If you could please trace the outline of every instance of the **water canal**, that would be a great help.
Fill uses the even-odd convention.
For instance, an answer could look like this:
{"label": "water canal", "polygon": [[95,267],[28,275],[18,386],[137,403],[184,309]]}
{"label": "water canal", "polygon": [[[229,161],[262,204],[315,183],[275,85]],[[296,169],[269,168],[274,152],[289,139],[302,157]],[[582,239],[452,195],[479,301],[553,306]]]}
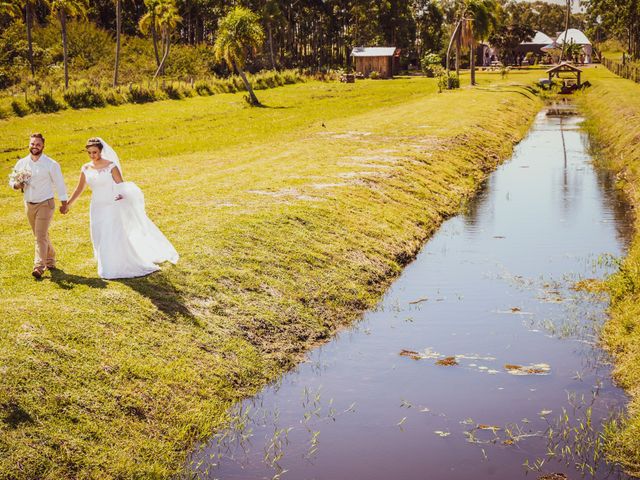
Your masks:
{"label": "water canal", "polygon": [[[597,435],[601,422],[625,407],[625,395],[611,383],[608,357],[596,346],[597,330],[604,320],[606,300],[573,288],[576,281],[602,277],[613,270],[609,258],[622,255],[629,241],[631,221],[613,189],[612,180],[592,166],[587,135],[580,129],[580,117],[552,117],[542,112],[511,160],[493,173],[465,213],[446,222],[387,292],[377,309],[366,314],[359,324],[308,355],[308,360],[255,397],[235,406],[232,424],[192,456],[190,469],[199,478],[238,479],[445,479],[449,480],[538,478],[544,474],[563,473],[569,478],[628,478],[602,461]],[[457,365],[437,364],[450,356]]]}

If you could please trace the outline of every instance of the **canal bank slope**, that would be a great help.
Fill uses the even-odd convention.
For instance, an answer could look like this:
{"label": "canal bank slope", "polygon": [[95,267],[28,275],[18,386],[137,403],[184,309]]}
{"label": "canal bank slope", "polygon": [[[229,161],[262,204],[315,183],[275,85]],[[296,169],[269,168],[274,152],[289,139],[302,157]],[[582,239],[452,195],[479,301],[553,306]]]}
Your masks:
{"label": "canal bank slope", "polygon": [[[627,471],[636,476],[640,476],[640,241],[638,219],[636,214],[635,236],[628,255],[624,260],[618,273],[610,278],[608,285],[611,295],[610,319],[602,332],[602,342],[613,353],[615,360],[614,378],[628,392],[631,398],[628,419],[620,425],[612,425],[608,432],[609,450],[612,460],[622,463]],[[595,157],[600,166],[616,173],[618,187],[625,193],[636,213],[640,205],[640,85],[616,76],[601,66],[588,71],[588,79],[594,86],[578,97],[579,104],[587,119],[587,126],[597,151]]]}
{"label": "canal bank slope", "polygon": [[65,218],[56,217],[52,233],[61,268],[35,283],[29,274],[33,245],[18,195],[7,188],[0,190],[0,319],[0,478],[166,478],[180,470],[190,449],[223,422],[230,404],[252,394],[300,360],[302,353],[350,323],[379,300],[381,294],[445,218],[458,212],[491,170],[510,155],[514,146],[525,134],[542,103],[528,91],[510,83],[531,83],[530,76],[512,73],[504,82],[498,74],[479,77],[485,87],[438,94],[434,80],[418,78],[385,82],[365,81],[352,85],[309,83],[262,92],[261,102],[274,108],[248,109],[238,94],[29,117],[1,122],[1,174],[5,176],[24,149],[29,131],[44,130],[48,154],[60,161],[70,187],[87,157],[82,147],[88,136],[101,135],[119,151],[127,178],[137,182],[145,192],[149,214],[181,253],[179,265],[142,279],[108,282],[97,279],[88,234],[87,193]]}

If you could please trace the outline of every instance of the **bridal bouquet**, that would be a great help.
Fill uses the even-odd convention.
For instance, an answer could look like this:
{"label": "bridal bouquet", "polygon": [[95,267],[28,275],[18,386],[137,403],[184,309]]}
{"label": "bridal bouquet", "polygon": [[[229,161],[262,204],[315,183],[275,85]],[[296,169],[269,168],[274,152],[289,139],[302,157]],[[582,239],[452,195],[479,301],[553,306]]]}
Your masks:
{"label": "bridal bouquet", "polygon": [[12,185],[20,184],[25,185],[29,184],[32,174],[30,170],[26,169],[20,170],[14,170],[9,176],[9,180]]}

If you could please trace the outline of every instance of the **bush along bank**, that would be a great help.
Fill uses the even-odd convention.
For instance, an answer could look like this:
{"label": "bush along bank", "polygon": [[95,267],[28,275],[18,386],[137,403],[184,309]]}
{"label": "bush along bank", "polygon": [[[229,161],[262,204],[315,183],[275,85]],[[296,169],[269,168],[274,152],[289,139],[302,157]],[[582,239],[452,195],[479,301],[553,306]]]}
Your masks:
{"label": "bush along bank", "polygon": [[[0,119],[13,116],[22,117],[34,113],[53,113],[64,109],[99,108],[109,105],[119,105],[129,103],[146,103],[169,99],[176,100],[197,96],[207,96],[224,93],[233,93],[247,91],[239,75],[226,78],[218,78],[188,82],[158,80],[144,84],[132,84],[116,88],[104,88],[92,85],[85,81],[71,86],[68,90],[61,92],[26,93],[23,97],[5,98],[7,105],[0,104]],[[296,70],[266,71],[247,76],[255,90],[263,90],[306,81],[312,77],[308,74]]]}
{"label": "bush along bank", "polygon": [[[630,394],[630,403],[626,417],[611,423],[606,431],[607,451],[611,461],[621,463],[627,472],[635,476],[640,475],[640,240],[638,219],[636,214],[633,242],[626,258],[621,261],[619,271],[610,277],[606,283],[611,298],[610,317],[601,334],[601,341],[614,357],[614,379]],[[579,97],[579,104],[587,119],[586,125],[595,146],[598,165],[616,174],[617,187],[624,192],[635,213],[640,206],[640,150],[638,146],[640,136],[640,86],[630,80],[624,80],[601,67],[589,74],[594,86]]]}

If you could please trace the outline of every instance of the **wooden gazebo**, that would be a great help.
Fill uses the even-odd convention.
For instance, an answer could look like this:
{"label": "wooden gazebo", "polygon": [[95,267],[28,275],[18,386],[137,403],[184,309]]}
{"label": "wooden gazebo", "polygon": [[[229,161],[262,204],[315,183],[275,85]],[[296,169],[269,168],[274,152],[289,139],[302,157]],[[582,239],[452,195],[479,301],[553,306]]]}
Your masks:
{"label": "wooden gazebo", "polygon": [[571,91],[582,86],[581,78],[582,70],[579,68],[567,62],[563,62],[551,68],[546,71],[550,83],[553,83],[554,76],[563,82],[563,90]]}

